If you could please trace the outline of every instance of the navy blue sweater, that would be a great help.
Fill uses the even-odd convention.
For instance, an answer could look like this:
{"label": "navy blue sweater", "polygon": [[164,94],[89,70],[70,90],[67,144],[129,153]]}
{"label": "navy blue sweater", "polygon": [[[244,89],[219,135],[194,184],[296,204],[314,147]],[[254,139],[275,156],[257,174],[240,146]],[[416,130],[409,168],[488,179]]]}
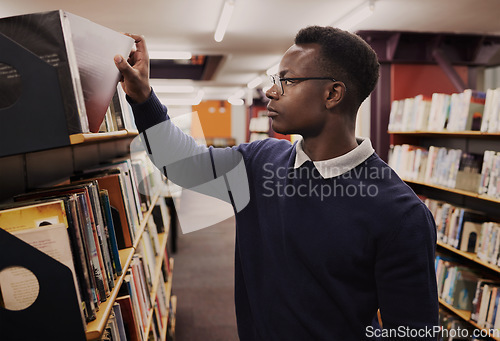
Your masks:
{"label": "navy blue sweater", "polygon": [[[381,333],[372,327],[372,319],[380,308],[384,328],[392,334],[381,334],[403,337],[418,335],[418,340],[435,339],[430,337],[432,329],[438,324],[438,306],[434,262],[436,235],[434,221],[429,211],[408,186],[374,153],[359,165],[340,175],[328,179],[322,178],[310,160],[295,170],[296,148],[287,141],[269,139],[233,148],[242,154],[247,176],[250,200],[245,207],[236,211],[235,303],[240,340],[362,340]],[[167,119],[166,110],[153,95],[146,103],[133,106],[137,127],[142,132]],[[167,130],[164,134],[175,135],[174,141],[180,145],[186,144],[192,147],[188,137],[179,135],[178,131]],[[211,162],[216,162],[218,153],[208,148]],[[161,170],[163,166],[153,151],[152,159]],[[148,144],[161,144],[160,140],[148,138]],[[166,141],[161,147],[172,146],[173,141]]]}

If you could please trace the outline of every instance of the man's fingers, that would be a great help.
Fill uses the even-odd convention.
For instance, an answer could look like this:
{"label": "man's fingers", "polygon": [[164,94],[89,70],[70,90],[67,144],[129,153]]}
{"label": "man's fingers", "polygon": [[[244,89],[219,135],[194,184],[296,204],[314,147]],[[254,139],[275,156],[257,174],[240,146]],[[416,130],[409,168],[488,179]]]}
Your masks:
{"label": "man's fingers", "polygon": [[146,44],[144,36],[140,35],[137,35],[129,33],[126,33],[124,34],[134,39],[135,40],[135,44],[137,51],[142,53],[145,55],[147,55],[147,51]]}
{"label": "man's fingers", "polygon": [[124,75],[130,75],[133,71],[132,67],[131,67],[125,59],[120,55],[116,55],[114,58],[114,61],[116,66],[123,76]]}
{"label": "man's fingers", "polygon": [[126,35],[134,39],[136,43],[143,42],[144,42],[144,36],[140,35],[137,35],[129,33],[123,33]]}

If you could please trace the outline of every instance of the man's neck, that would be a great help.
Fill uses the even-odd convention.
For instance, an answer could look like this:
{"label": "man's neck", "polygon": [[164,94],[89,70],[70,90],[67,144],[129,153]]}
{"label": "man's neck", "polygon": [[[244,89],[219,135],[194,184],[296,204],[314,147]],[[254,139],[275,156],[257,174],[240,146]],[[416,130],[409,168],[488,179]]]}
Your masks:
{"label": "man's neck", "polygon": [[346,154],[358,146],[354,132],[342,134],[332,133],[327,136],[308,137],[304,137],[303,144],[303,149],[312,161],[318,161],[331,159]]}

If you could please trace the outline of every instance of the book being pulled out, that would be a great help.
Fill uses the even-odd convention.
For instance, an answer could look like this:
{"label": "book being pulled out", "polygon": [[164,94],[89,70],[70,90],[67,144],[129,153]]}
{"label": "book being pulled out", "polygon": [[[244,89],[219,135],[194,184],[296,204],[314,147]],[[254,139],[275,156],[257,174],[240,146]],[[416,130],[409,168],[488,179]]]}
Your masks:
{"label": "book being pulled out", "polygon": [[[0,56],[0,110],[9,114],[9,124],[2,125],[1,134],[9,134],[8,130],[27,130],[36,135],[36,130],[44,127],[30,122],[48,121],[54,129],[60,117],[67,131],[66,135],[91,132],[98,132],[116,89],[120,76],[112,58],[118,54],[128,56],[135,42],[132,38],[86,19],[62,10],[51,11],[0,18],[0,45],[2,52]],[[53,113],[60,108],[63,113],[59,118]],[[19,125],[19,129],[13,129],[12,124]],[[33,139],[33,134],[26,137]]]}

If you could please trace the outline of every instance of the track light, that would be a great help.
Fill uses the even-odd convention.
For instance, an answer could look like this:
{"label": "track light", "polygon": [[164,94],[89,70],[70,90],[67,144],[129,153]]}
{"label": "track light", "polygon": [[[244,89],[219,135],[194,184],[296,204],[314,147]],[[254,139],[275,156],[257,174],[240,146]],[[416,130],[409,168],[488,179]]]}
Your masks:
{"label": "track light", "polygon": [[270,75],[274,75],[274,74],[278,73],[279,69],[279,63],[278,63],[274,65],[273,66],[266,70],[266,74],[270,76]]}
{"label": "track light", "polygon": [[369,17],[373,14],[375,5],[375,0],[369,0],[354,8],[340,19],[331,25],[347,31],[351,30],[355,26]]}
{"label": "track light", "polygon": [[149,51],[149,58],[152,59],[190,59],[192,58],[192,54],[191,52],[179,51]]}
{"label": "track light", "polygon": [[259,76],[257,77],[251,81],[247,83],[247,87],[251,89],[255,88],[256,87],[262,83],[263,81],[262,77]]}
{"label": "track light", "polygon": [[214,36],[214,38],[216,42],[220,42],[222,41],[229,23],[234,7],[234,0],[226,0],[223,7]]}
{"label": "track light", "polygon": [[162,98],[162,102],[166,105],[175,106],[189,106],[198,105],[200,104],[202,100],[204,95],[204,91],[203,90],[199,90],[197,94],[194,98]]}
{"label": "track light", "polygon": [[156,85],[158,86],[154,86],[155,93],[191,93],[195,91],[195,87],[188,85]]}

